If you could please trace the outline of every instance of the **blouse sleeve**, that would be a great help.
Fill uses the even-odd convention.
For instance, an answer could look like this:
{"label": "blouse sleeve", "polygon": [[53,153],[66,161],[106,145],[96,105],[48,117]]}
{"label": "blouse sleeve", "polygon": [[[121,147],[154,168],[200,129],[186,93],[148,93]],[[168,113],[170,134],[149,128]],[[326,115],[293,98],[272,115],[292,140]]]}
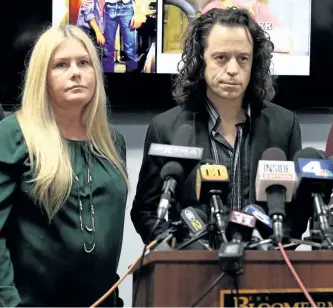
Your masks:
{"label": "blouse sleeve", "polygon": [[16,190],[18,181],[20,177],[20,167],[23,163],[24,153],[24,146],[22,134],[15,116],[11,115],[0,122],[0,304],[6,307],[18,306],[22,301],[14,284],[14,270],[9,251],[7,247],[6,236],[4,229],[13,206],[13,199],[14,191]]}
{"label": "blouse sleeve", "polygon": [[126,143],[123,135],[120,133],[115,129],[111,127],[110,127],[112,138],[114,142],[115,146],[115,147],[120,157],[121,158],[125,168],[126,168]]}

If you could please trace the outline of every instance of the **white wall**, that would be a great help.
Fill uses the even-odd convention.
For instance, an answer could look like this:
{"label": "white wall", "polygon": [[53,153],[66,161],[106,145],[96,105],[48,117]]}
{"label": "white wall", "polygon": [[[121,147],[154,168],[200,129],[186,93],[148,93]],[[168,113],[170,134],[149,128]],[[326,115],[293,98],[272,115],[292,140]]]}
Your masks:
{"label": "white wall", "polygon": [[[113,122],[115,126],[125,137],[127,145],[127,161],[128,169],[132,190],[129,195],[127,206],[123,244],[121,257],[118,272],[120,276],[124,274],[134,259],[142,252],[143,246],[141,239],[134,229],[130,217],[130,211],[135,191],[142,158],[142,148],[147,127],[154,114],[147,113],[141,114],[115,113],[113,116]],[[301,125],[303,144],[304,147],[310,146],[318,149],[325,150],[326,142],[330,128],[333,123],[333,115],[323,114],[298,114]],[[132,276],[130,276],[120,285],[120,295],[124,301],[126,307],[131,307],[132,289]]]}

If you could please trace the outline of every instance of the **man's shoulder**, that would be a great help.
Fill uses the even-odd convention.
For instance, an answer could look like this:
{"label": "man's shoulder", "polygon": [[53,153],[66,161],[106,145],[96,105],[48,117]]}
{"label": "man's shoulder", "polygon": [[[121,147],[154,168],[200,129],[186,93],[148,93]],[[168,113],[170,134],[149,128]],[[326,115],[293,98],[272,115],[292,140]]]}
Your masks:
{"label": "man's shoulder", "polygon": [[185,107],[180,105],[155,116],[150,123],[150,127],[158,132],[160,142],[166,143],[171,142],[175,134],[178,130],[181,125],[184,124],[194,125],[193,119],[194,117],[194,113]]}
{"label": "man's shoulder", "polygon": [[272,117],[280,119],[286,121],[286,120],[290,120],[294,121],[295,115],[295,113],[283,107],[273,103],[267,103],[264,103],[262,111],[263,112],[270,117]]}
{"label": "man's shoulder", "polygon": [[157,115],[153,118],[152,122],[153,122],[158,126],[172,126],[178,123],[181,124],[188,119],[192,118],[193,116],[193,111],[188,110],[186,107],[179,105],[175,107]]}

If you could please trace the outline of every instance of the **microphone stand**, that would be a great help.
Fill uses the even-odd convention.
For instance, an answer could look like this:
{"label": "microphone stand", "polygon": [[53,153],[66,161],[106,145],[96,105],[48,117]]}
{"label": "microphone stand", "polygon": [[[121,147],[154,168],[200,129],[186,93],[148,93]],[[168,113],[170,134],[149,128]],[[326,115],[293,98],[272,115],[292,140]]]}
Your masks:
{"label": "microphone stand", "polygon": [[170,228],[172,228],[173,232],[173,241],[174,239],[176,243],[182,242],[184,240],[184,236],[185,232],[184,226],[180,213],[180,208],[179,204],[174,197],[173,199],[172,197],[171,204],[171,205],[168,211],[168,219]]}
{"label": "microphone stand", "polygon": [[[315,250],[322,249],[322,245],[325,240],[325,239],[321,230],[320,229],[318,220],[314,218],[310,218],[310,222],[309,227],[310,235],[303,239],[312,243],[316,243],[318,245],[310,245],[312,246],[312,250]],[[328,244],[327,247],[328,249]]]}
{"label": "microphone stand", "polygon": [[216,223],[213,214],[212,210],[210,213],[210,220],[208,225],[209,235],[209,242],[210,246],[217,250],[219,246],[222,241],[220,234],[218,233]]}
{"label": "microphone stand", "polygon": [[325,241],[328,245],[328,249],[333,249],[333,242],[332,242],[330,230],[327,217],[327,211],[326,206],[324,203],[322,195],[318,193],[313,193],[312,195],[314,204],[314,208],[315,216],[317,219],[319,224],[319,228],[321,231],[324,238],[324,243]]}
{"label": "microphone stand", "polygon": [[[169,251],[173,249],[173,238],[177,242],[181,242],[184,236],[184,232],[183,223],[181,219],[179,208],[175,198],[172,198],[170,202],[170,206],[168,210],[168,220],[169,226],[167,230],[157,236],[156,240],[160,243],[156,245],[152,251]],[[171,245],[168,243],[171,239]]]}
{"label": "microphone stand", "polygon": [[212,216],[215,218],[215,224],[217,233],[221,236],[222,242],[223,242],[227,243],[228,241],[226,235],[225,214],[224,216],[223,209],[223,204],[221,196],[222,196],[222,192],[219,190],[212,190],[208,193],[211,195],[211,199],[210,203]]}

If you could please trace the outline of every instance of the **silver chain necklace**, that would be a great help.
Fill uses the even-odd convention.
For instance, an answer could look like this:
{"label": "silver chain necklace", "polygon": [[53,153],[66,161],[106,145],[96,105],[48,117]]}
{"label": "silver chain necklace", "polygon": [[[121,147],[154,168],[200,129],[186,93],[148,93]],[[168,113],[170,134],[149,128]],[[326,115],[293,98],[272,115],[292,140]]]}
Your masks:
{"label": "silver chain necklace", "polygon": [[83,246],[85,253],[91,253],[95,248],[95,211],[93,203],[92,192],[92,185],[91,162],[91,154],[88,149],[88,158],[87,179],[87,183],[89,187],[90,219],[90,226],[84,223],[83,210],[83,203],[80,196],[80,185],[79,179],[75,173],[74,176],[75,180],[78,184],[78,198],[79,208],[80,228],[83,235],[83,241],[84,239]]}

